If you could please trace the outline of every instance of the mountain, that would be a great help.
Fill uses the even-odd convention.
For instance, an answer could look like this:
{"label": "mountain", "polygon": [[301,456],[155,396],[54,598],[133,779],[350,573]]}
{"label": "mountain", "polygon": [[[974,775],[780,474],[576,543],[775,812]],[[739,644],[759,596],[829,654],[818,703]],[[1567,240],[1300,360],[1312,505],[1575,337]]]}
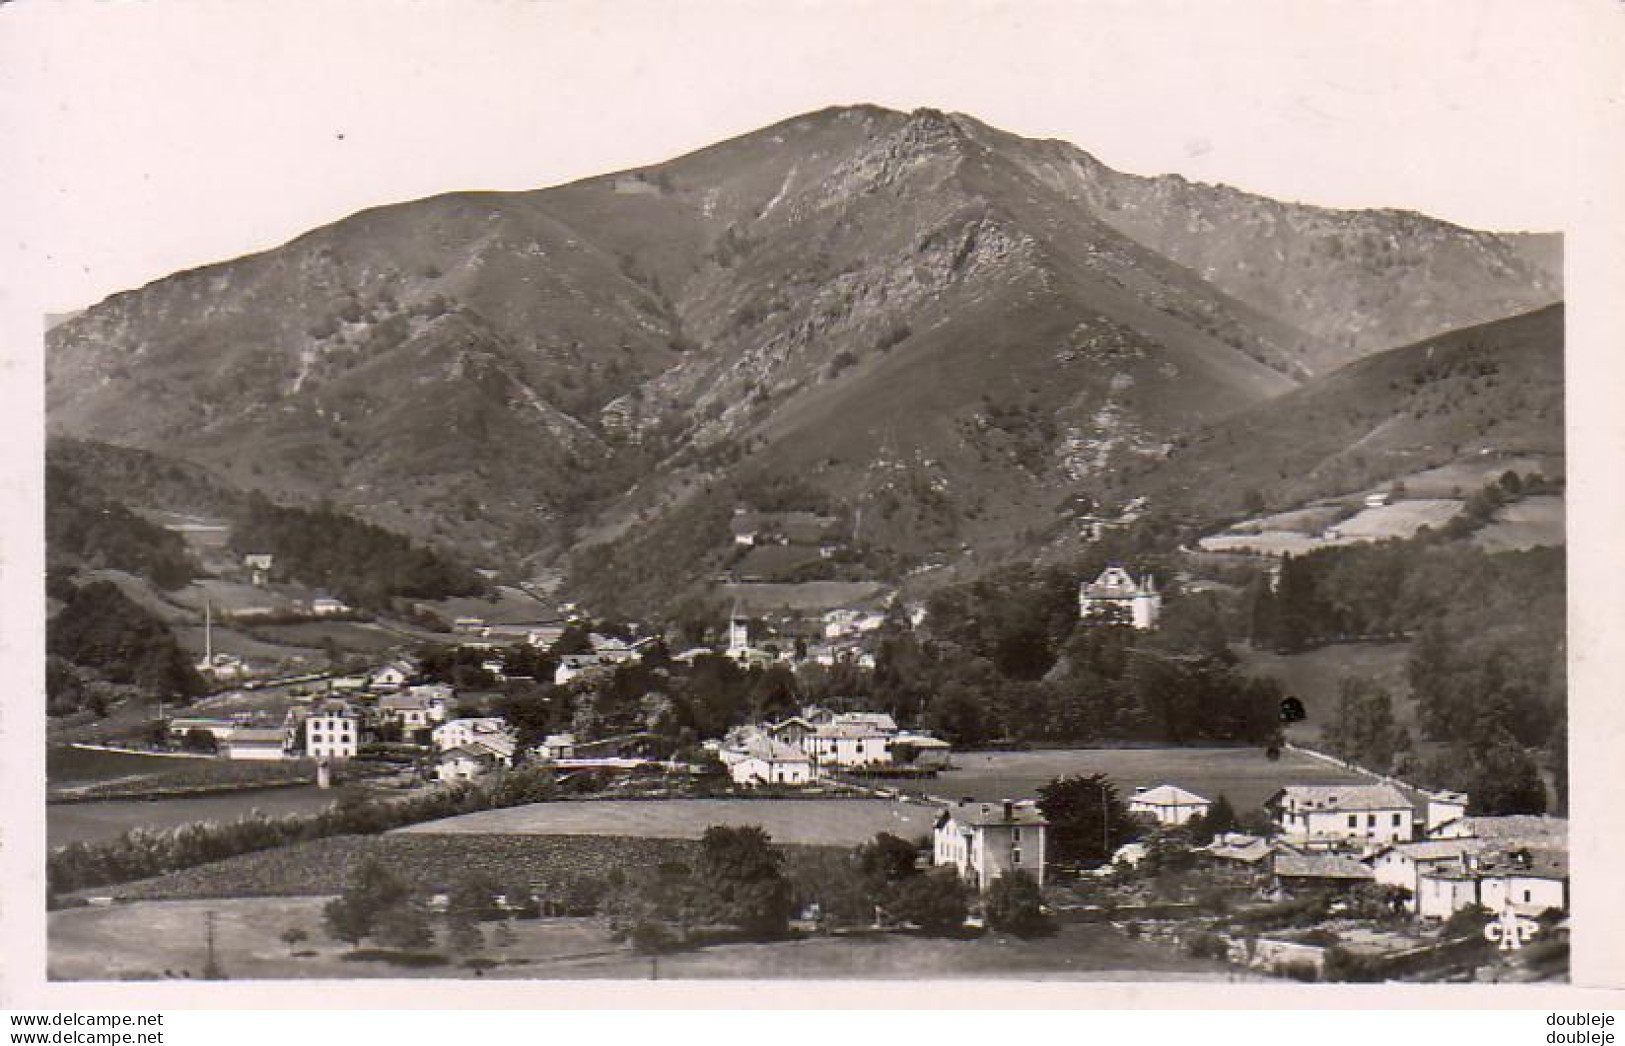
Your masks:
{"label": "mountain", "polygon": [[1255,497],[1272,508],[1291,508],[1310,499],[1386,483],[1414,472],[1458,462],[1490,461],[1527,456],[1561,458],[1564,453],[1564,309],[1560,304],[1369,356],[1260,406],[1241,411],[1184,439],[1164,460],[1125,472],[1118,478],[1122,486],[1166,506],[1200,507],[1207,512],[1237,511]]}
{"label": "mountain", "polygon": [[[1330,212],[1181,180],[1119,174],[1067,143],[1024,140],[960,115],[854,106],[803,115],[660,165],[532,192],[452,194],[363,212],[261,254],[175,275],[103,302],[48,333],[47,406],[50,430],[204,463],[237,483],[292,501],[326,498],[391,529],[448,545],[492,566],[538,565],[583,548],[602,571],[618,569],[621,549],[691,533],[688,548],[726,538],[726,516],[747,491],[791,480],[801,507],[835,512],[886,570],[964,545],[1009,542],[1048,520],[1068,493],[1103,491],[1127,464],[1156,461],[1199,426],[1268,401],[1347,361],[1451,327],[1505,317],[1560,298],[1554,238],[1486,234],[1399,212]],[[684,563],[690,581],[715,563]]]}

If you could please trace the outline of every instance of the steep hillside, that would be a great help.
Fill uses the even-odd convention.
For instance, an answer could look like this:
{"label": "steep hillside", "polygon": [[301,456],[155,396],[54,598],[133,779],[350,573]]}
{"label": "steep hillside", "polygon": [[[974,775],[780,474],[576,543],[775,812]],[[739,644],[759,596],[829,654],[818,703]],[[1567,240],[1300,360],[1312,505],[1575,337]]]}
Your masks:
{"label": "steep hillside", "polygon": [[1250,502],[1286,509],[1314,497],[1357,490],[1426,468],[1490,457],[1563,454],[1563,307],[1558,305],[1374,355],[1191,435],[1163,461],[1123,472],[1121,486],[1173,506],[1200,507],[1208,512],[1234,512]]}
{"label": "steep hillside", "polygon": [[557,560],[566,550],[692,530],[709,542],[737,492],[763,476],[792,475],[818,488],[821,509],[841,512],[879,559],[903,564],[935,551],[1013,539],[1048,522],[1069,493],[1102,494],[1125,465],[1158,460],[1193,428],[1270,399],[1344,359],[1467,320],[1491,319],[1556,298],[1555,279],[1540,264],[1545,242],[1469,232],[1413,215],[1321,212],[1218,188],[1118,174],[1065,143],[1026,141],[958,115],[851,107],[806,114],[657,166],[528,193],[460,193],[363,212],[262,254],[179,274],[104,302],[49,332],[47,405],[51,431],[203,462],[235,484],[285,500],[326,499],[392,529],[454,548],[481,564],[522,569]]}

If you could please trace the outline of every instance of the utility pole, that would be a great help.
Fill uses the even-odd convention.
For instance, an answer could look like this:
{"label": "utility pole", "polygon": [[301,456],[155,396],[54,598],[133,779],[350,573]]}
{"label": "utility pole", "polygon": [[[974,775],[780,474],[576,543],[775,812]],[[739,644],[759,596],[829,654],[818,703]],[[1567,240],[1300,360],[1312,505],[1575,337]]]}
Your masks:
{"label": "utility pole", "polygon": [[207,980],[222,980],[226,979],[217,962],[216,953],[216,926],[217,914],[213,909],[205,912],[205,928],[206,960],[203,972],[203,978]]}

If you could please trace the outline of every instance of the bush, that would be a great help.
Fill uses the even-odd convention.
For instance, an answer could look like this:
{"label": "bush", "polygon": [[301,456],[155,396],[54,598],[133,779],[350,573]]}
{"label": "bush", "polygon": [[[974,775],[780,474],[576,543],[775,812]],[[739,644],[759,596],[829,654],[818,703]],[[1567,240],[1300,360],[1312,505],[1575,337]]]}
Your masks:
{"label": "bush", "polygon": [[968,913],[967,891],[956,870],[952,868],[941,868],[928,873],[910,877],[894,884],[886,893],[884,908],[894,918],[914,925],[928,934],[944,934],[961,930]]}
{"label": "bush", "polygon": [[1043,911],[1041,895],[1036,881],[1026,872],[1018,870],[998,877],[993,883],[984,902],[983,911],[987,924],[991,929],[1022,935],[1034,934],[1049,928],[1049,922]]}
{"label": "bush", "polygon": [[1221,935],[1210,932],[1200,932],[1187,937],[1184,942],[1186,952],[1193,957],[1223,960],[1227,960],[1229,956],[1229,944]]}
{"label": "bush", "polygon": [[1306,983],[1314,983],[1320,980],[1319,971],[1314,963],[1306,961],[1293,961],[1284,963],[1278,963],[1272,968],[1272,972],[1279,976]]}
{"label": "bush", "polygon": [[1329,981],[1364,983],[1380,982],[1385,979],[1385,962],[1382,957],[1361,955],[1341,946],[1336,946],[1328,949],[1325,955],[1324,980]]}

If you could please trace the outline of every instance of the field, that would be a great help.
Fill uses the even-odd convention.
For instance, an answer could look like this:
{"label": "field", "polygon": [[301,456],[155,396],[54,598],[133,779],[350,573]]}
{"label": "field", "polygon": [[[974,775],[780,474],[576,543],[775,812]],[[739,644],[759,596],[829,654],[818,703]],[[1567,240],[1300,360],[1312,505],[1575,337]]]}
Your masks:
{"label": "field", "polygon": [[1473,536],[1474,543],[1491,552],[1521,550],[1543,546],[1562,546],[1566,542],[1564,497],[1557,495],[1531,496],[1500,510],[1491,522]]}
{"label": "field", "polygon": [[1327,539],[1321,531],[1305,532],[1311,525],[1324,519],[1329,525],[1338,515],[1333,509],[1309,509],[1241,522],[1224,533],[1202,537],[1198,543],[1202,550],[1210,552],[1234,552],[1251,550],[1266,556],[1301,555],[1314,549],[1396,537],[1409,539],[1423,526],[1438,528],[1458,513],[1463,505],[1458,499],[1405,499],[1389,505],[1363,509],[1350,518],[1335,524],[1339,536]]}
{"label": "field", "polygon": [[46,764],[47,784],[53,788],[85,785],[134,776],[144,776],[172,771],[177,761],[164,757],[75,748],[63,745],[54,745],[47,748]]}
{"label": "field", "polygon": [[1399,480],[1411,497],[1458,497],[1470,493],[1497,479],[1509,470],[1524,475],[1534,473],[1550,477],[1563,475],[1565,471],[1562,456],[1524,455],[1511,457],[1488,456],[1478,461],[1462,461],[1405,476]]}
{"label": "field", "polygon": [[1337,526],[1344,540],[1365,540],[1376,541],[1391,538],[1410,538],[1423,526],[1437,529],[1456,515],[1462,507],[1462,501],[1451,499],[1417,499],[1413,498],[1378,507],[1367,508]]}
{"label": "field", "polygon": [[1140,748],[1045,750],[1021,752],[967,752],[953,754],[954,768],[937,777],[898,785],[900,789],[950,800],[966,797],[981,801],[1034,798],[1039,788],[1058,776],[1105,772],[1126,798],[1137,786],[1176,785],[1213,800],[1223,793],[1239,813],[1258,809],[1269,796],[1285,785],[1354,783],[1365,779],[1309,757],[1288,751],[1272,762],[1259,747],[1229,748]]}
{"label": "field", "polygon": [[509,586],[498,586],[494,592],[494,598],[453,598],[435,601],[419,600],[420,604],[448,622],[463,616],[479,617],[488,623],[533,623],[558,619],[560,615],[554,605],[541,601],[523,590]]}
{"label": "field", "polygon": [[200,821],[232,821],[258,810],[269,815],[318,812],[334,801],[334,793],[310,785],[246,790],[188,797],[151,800],[140,799],[48,804],[46,813],[48,846],[53,848],[72,842],[86,842],[114,838],[135,827],[162,829]]}
{"label": "field", "polygon": [[1396,698],[1395,713],[1401,723],[1415,730],[1415,716],[1405,665],[1410,651],[1408,642],[1333,644],[1300,654],[1284,655],[1240,645],[1233,647],[1244,673],[1278,679],[1288,693],[1302,700],[1309,718],[1287,730],[1291,740],[1313,745],[1325,725],[1335,714],[1340,682],[1346,678],[1364,678],[1385,687]]}
{"label": "field", "polygon": [[796,584],[756,583],[725,584],[718,586],[719,597],[731,604],[736,603],[742,612],[747,614],[779,609],[806,611],[817,611],[857,605],[875,596],[884,587],[878,582],[815,581]]}
{"label": "field", "polygon": [[784,844],[849,846],[864,842],[883,831],[911,839],[929,834],[936,811],[920,805],[875,799],[763,799],[759,800],[681,799],[674,800],[554,802],[467,814],[399,829],[396,834],[444,834],[449,833],[604,836],[697,840],[709,825],[761,825],[775,842]]}
{"label": "field", "polygon": [[255,635],[272,642],[292,647],[321,649],[330,640],[339,650],[368,654],[382,653],[415,643],[415,638],[370,623],[339,621],[310,621],[284,625],[263,625],[253,627]]}
{"label": "field", "polygon": [[[54,980],[156,980],[200,976],[205,960],[205,928],[209,912],[215,914],[217,963],[228,979],[471,978],[474,971],[451,963],[411,970],[375,962],[346,962],[342,957],[350,946],[330,940],[322,930],[321,897],[148,902],[53,912],[48,921],[48,976]],[[658,973],[664,979],[751,978],[864,978],[887,979],[1000,977],[1061,980],[1230,980],[1245,976],[1214,962],[1189,958],[1172,948],[1129,939],[1106,925],[1071,923],[1049,937],[1022,940],[995,934],[964,940],[927,939],[899,933],[806,938],[766,944],[721,944],[659,958]],[[650,960],[610,941],[602,925],[588,918],[511,921],[513,942],[498,944],[489,932],[481,957],[493,963],[484,978],[646,980],[652,973]],[[309,939],[297,946],[299,957],[278,936],[288,928],[304,929]]]}

